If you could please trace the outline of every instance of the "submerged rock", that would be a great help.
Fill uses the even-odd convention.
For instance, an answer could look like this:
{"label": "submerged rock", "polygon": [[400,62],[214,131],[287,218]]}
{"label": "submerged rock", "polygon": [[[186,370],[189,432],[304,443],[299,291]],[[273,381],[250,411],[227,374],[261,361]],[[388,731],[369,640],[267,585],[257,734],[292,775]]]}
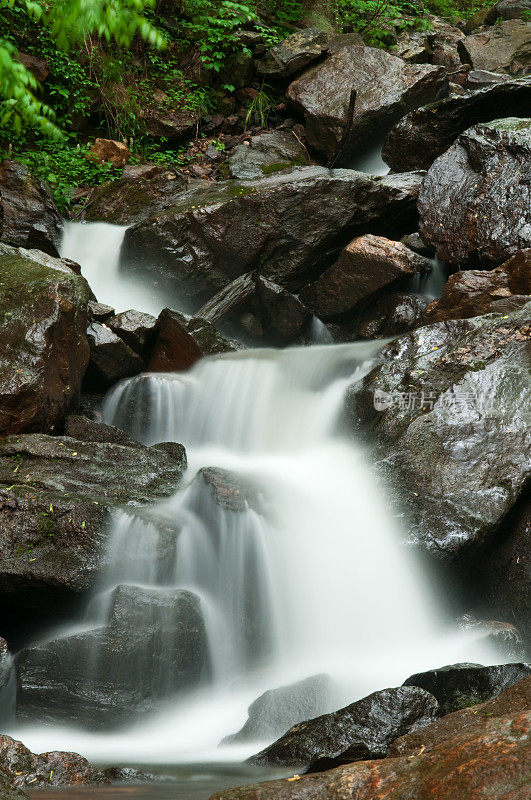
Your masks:
{"label": "submerged rock", "polygon": [[403,686],[416,686],[422,688],[437,698],[443,715],[470,706],[474,706],[496,697],[504,690],[516,683],[531,675],[531,664],[519,663],[508,664],[485,667],[477,664],[460,664],[452,665],[411,676],[404,682]]}
{"label": "submerged rock", "polygon": [[424,727],[434,720],[438,713],[438,704],[434,697],[424,690],[410,687],[400,687],[376,692],[338,711],[303,722],[293,727],[283,736],[271,745],[250,759],[253,764],[269,764],[302,767],[309,772],[319,772],[353,761],[386,757],[393,741],[404,733]]}
{"label": "submerged rock", "polygon": [[179,484],[186,465],[185,452],[181,445],[170,443],[147,448],[137,442],[132,446],[81,440],[68,437],[31,434],[8,437],[0,442],[0,599],[3,611],[0,623],[0,635],[18,639],[35,629],[44,620],[60,619],[72,612],[72,607],[82,595],[92,588],[106,562],[105,539],[111,511],[120,506],[146,504],[173,493]]}
{"label": "submerged rock", "polygon": [[330,707],[331,681],[327,675],[317,675],[287,686],[277,688],[265,692],[250,705],[248,711],[248,718],[241,730],[237,733],[224,739],[224,744],[256,740],[265,740],[280,736],[288,729],[300,722],[314,717],[325,712]]}
{"label": "submerged rock", "polygon": [[460,135],[455,144],[432,165],[420,190],[418,204],[420,219],[420,231],[423,239],[435,246],[440,260],[452,265],[479,267],[496,267],[521,250],[531,247],[531,119],[509,118],[476,126]]}
{"label": "submerged rock", "polygon": [[117,587],[113,592],[108,625],[33,646],[21,653],[17,661],[17,719],[27,721],[68,721],[75,724],[83,723],[99,727],[124,722],[136,712],[150,710],[175,693],[197,686],[207,661],[206,638],[199,597],[188,591],[168,588],[150,589],[127,585]]}
{"label": "submerged rock", "polygon": [[513,18],[501,22],[488,29],[483,29],[468,36],[459,43],[459,50],[463,61],[471,64],[474,69],[487,70],[504,70],[513,75],[527,73],[531,67],[531,21]]}
{"label": "submerged rock", "polygon": [[417,254],[401,243],[370,235],[365,235],[355,239],[343,250],[337,262],[323,273],[316,282],[305,287],[300,294],[301,300],[321,318],[328,319],[351,312],[358,306],[380,290],[396,286],[417,274],[428,274],[433,266],[429,260]]}
{"label": "submerged rock", "polygon": [[44,182],[33,177],[27,167],[15,161],[4,159],[0,164],[0,241],[13,246],[40,250],[52,256],[58,256],[62,232],[62,223],[61,216],[48,187]]}
{"label": "submerged rock", "polygon": [[232,181],[210,184],[208,189],[190,190],[185,199],[144,223],[131,227],[125,234],[122,257],[127,263],[157,271],[177,282],[183,295],[195,297],[201,302],[236,278],[246,273],[256,271],[294,292],[319,275],[341,249],[355,235],[368,230],[387,236],[402,235],[416,225],[416,199],[422,175],[416,174],[375,178],[349,170],[329,170],[319,167],[301,167],[247,183]]}
{"label": "submerged rock", "polygon": [[201,481],[209,490],[210,495],[218,506],[226,510],[234,512],[243,512],[251,508],[260,513],[261,507],[257,492],[251,484],[235,473],[218,468],[206,467],[199,470],[192,484],[197,486]]}
{"label": "submerged rock", "polygon": [[531,76],[522,78],[508,80],[502,83],[485,88],[463,96],[454,96],[413,111],[400,120],[391,130],[384,145],[382,156],[391,169],[398,172],[420,169],[428,169],[434,161],[451,147],[461,133],[475,125],[506,117],[529,117],[531,102]]}
{"label": "submerged rock", "polygon": [[283,346],[296,341],[306,332],[313,315],[300,301],[297,297],[282,287],[258,273],[248,273],[237,278],[221,290],[199,310],[198,315],[226,330],[231,334],[253,342],[259,342]]}
{"label": "submerged rock", "polygon": [[[93,766],[84,758],[76,753],[55,751],[43,753],[39,755],[34,754],[19,741],[3,734],[0,738],[0,774],[4,773],[11,785],[19,789],[29,788],[33,789],[48,786],[61,786],[105,784],[109,781],[97,768]],[[2,791],[2,800],[9,800],[10,795],[5,796]]]}
{"label": "submerged rock", "polygon": [[500,524],[524,490],[529,473],[531,441],[527,416],[528,392],[527,358],[531,331],[531,302],[523,308],[510,313],[434,324],[403,336],[383,349],[383,362],[350,390],[349,405],[356,428],[370,435],[380,459],[379,464],[408,512],[409,541],[422,546],[439,560],[464,559],[492,540]]}
{"label": "submerged rock", "polygon": [[304,147],[291,131],[273,131],[251,137],[250,140],[237,145],[231,152],[223,167],[228,170],[229,177],[246,180],[250,180],[258,178],[297,166],[308,164],[308,157]]}
{"label": "submerged rock", "polygon": [[434,100],[447,91],[448,83],[445,70],[437,66],[409,64],[382,50],[354,45],[341,48],[321,64],[311,68],[289,86],[287,92],[288,101],[304,116],[308,144],[326,158],[329,164],[347,165],[358,149],[373,143],[375,127],[381,130],[387,129],[409,111]]}
{"label": "submerged rock", "polygon": [[241,348],[238,344],[223,337],[210,322],[200,317],[190,317],[166,307],[158,317],[157,334],[152,350],[148,368],[152,372],[166,372],[186,370],[204,356],[234,351]]}
{"label": "submerged rock", "polygon": [[86,336],[87,306],[91,293],[86,280],[69,268],[69,262],[51,257],[39,251],[22,249],[0,244],[0,274],[2,283],[0,297],[0,318],[2,326],[2,343],[0,355],[0,435],[31,430],[55,430],[60,423],[70,403],[79,391],[89,357],[89,348]]}

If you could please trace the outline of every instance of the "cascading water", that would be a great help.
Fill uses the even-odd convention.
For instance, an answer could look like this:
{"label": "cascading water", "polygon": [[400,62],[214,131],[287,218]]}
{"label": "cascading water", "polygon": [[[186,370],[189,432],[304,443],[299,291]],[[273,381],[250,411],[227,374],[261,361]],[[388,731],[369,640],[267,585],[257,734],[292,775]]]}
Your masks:
{"label": "cascading water", "polygon": [[[381,343],[370,343],[240,352],[202,360],[187,375],[141,375],[113,388],[104,405],[104,421],[121,426],[146,443],[174,440],[185,444],[190,462],[183,486],[173,497],[139,513],[125,512],[115,519],[109,543],[110,565],[92,607],[112,628],[110,595],[118,590],[147,592],[151,600],[128,621],[137,631],[153,624],[152,600],[173,593],[196,598],[207,643],[199,679],[184,692],[157,684],[161,697],[166,693],[165,708],[117,733],[97,733],[61,728],[16,730],[32,748],[57,747],[78,749],[90,758],[166,762],[236,760],[257,750],[257,743],[218,747],[220,740],[242,727],[248,705],[265,690],[324,672],[334,682],[329,707],[338,707],[376,689],[401,683],[412,672],[466,659],[494,663],[497,656],[471,634],[457,634],[448,623],[439,597],[423,578],[413,555],[401,545],[400,523],[387,512],[382,488],[372,475],[364,452],[344,429],[344,400],[347,387],[367,372]],[[143,682],[156,664],[172,662],[171,625],[162,626],[157,646],[129,680]]]}

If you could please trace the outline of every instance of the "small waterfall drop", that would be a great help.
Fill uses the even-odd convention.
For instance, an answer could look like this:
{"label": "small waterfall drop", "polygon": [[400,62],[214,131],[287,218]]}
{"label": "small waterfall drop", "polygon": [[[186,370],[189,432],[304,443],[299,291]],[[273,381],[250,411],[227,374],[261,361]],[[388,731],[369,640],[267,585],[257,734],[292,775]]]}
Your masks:
{"label": "small waterfall drop", "polygon": [[[104,407],[104,421],[122,427],[147,444],[170,440],[182,442],[188,450],[189,467],[182,487],[171,497],[148,509],[128,510],[115,517],[109,544],[109,566],[93,601],[92,614],[111,628],[117,620],[136,632],[153,628],[153,605],[186,602],[199,612],[206,645],[204,652],[195,640],[194,658],[201,673],[185,691],[164,683],[165,668],[176,662],[183,675],[191,665],[181,665],[182,644],[171,638],[175,624],[158,623],[156,643],[119,681],[163,700],[164,707],[119,732],[95,733],[62,727],[16,731],[33,749],[57,747],[78,749],[89,757],[161,762],[235,760],[257,751],[257,742],[219,747],[220,740],[238,730],[245,721],[248,705],[266,690],[320,674],[328,675],[333,685],[329,711],[377,689],[399,684],[413,672],[463,660],[494,663],[498,656],[470,632],[460,633],[448,623],[440,596],[423,576],[413,554],[401,544],[400,522],[390,514],[361,446],[344,429],[344,400],[347,387],[367,373],[382,343],[368,343],[238,352],[201,360],[188,374],[145,374],[123,382],[110,391]],[[136,598],[133,612],[120,603],[132,595]]]}

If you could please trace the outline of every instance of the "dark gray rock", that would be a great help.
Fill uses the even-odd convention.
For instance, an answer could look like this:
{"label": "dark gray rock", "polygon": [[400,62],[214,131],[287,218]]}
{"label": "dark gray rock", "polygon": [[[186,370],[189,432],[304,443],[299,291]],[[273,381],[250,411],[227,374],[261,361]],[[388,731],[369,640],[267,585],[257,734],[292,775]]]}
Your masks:
{"label": "dark gray rock", "polygon": [[149,372],[169,372],[185,370],[189,368],[202,357],[242,349],[238,343],[228,339],[219,332],[211,322],[199,316],[191,317],[168,308],[162,310],[157,322],[157,334],[154,342],[148,367]]}
{"label": "dark gray rock", "polygon": [[362,338],[367,339],[394,337],[420,327],[423,323],[423,315],[428,301],[424,298],[415,294],[395,293],[378,297],[368,304],[367,308],[355,317],[350,326],[355,332],[354,339]]}
{"label": "dark gray rock", "polygon": [[447,714],[465,707],[488,701],[497,696],[504,690],[525,678],[531,673],[531,665],[523,663],[511,663],[507,664],[486,667],[476,664],[459,664],[443,667],[439,669],[413,675],[404,682],[404,686],[419,687],[436,697],[443,715]]}
{"label": "dark gray rock", "polygon": [[464,96],[455,96],[418,109],[408,114],[392,128],[384,145],[382,156],[394,171],[398,172],[419,169],[428,169],[435,159],[449,149],[460,134],[474,125],[506,117],[528,117],[531,104],[531,77],[511,79],[503,83],[487,87]]}
{"label": "dark gray rock", "polygon": [[245,180],[250,180],[258,178],[297,166],[308,164],[308,156],[303,146],[291,131],[273,131],[254,136],[234,148],[224,164],[224,169],[228,170],[228,176]]}
{"label": "dark gray rock", "polygon": [[302,767],[309,772],[321,772],[346,763],[373,758],[385,758],[392,743],[399,736],[425,726],[432,722],[438,714],[438,704],[434,697],[424,690],[411,687],[402,687],[376,692],[338,711],[315,718],[294,726],[284,736],[249,760],[254,764]]}
{"label": "dark gray rock", "polygon": [[327,37],[325,33],[317,28],[307,28],[294,33],[266,52],[265,56],[257,64],[257,69],[259,73],[265,76],[283,79],[302,71],[305,67],[322,55],[327,48]]}
{"label": "dark gray rock", "polygon": [[468,36],[457,45],[463,62],[471,64],[474,69],[481,70],[504,71],[512,75],[525,75],[531,67],[531,22],[513,18],[499,23],[489,28],[478,31]]}
{"label": "dark gray rock", "polygon": [[141,372],[143,368],[142,358],[136,353],[105,323],[94,323],[90,324],[87,330],[87,337],[90,348],[90,359],[85,378],[84,387],[93,390],[106,390],[121,379],[135,375]]}
{"label": "dark gray rock", "polygon": [[527,414],[529,385],[526,365],[531,334],[531,302],[512,313],[439,323],[419,329],[394,341],[383,350],[383,363],[350,390],[349,405],[355,426],[375,443],[380,465],[409,514],[409,541],[425,548],[438,559],[464,561],[493,538],[500,524],[525,488],[531,465],[531,439]]}
{"label": "dark gray rock", "polygon": [[418,204],[420,219],[420,232],[424,240],[436,247],[438,257],[446,263],[461,267],[486,268],[497,267],[519,251],[531,247],[531,119],[509,118],[476,126],[460,135],[455,144],[432,165],[420,190]]}
{"label": "dark gray rock", "polygon": [[210,184],[207,189],[191,190],[181,204],[170,207],[146,222],[129,228],[125,236],[122,257],[129,265],[137,265],[168,276],[179,286],[183,296],[192,296],[201,302],[242,274],[257,271],[293,292],[326,269],[334,257],[353,236],[369,230],[388,236],[401,236],[416,225],[416,198],[422,175],[416,174],[376,178],[349,170],[329,170],[319,167],[301,167],[248,183],[233,181]]}
{"label": "dark gray rock", "polygon": [[487,25],[492,25],[499,20],[520,19],[529,21],[531,17],[531,0],[499,0],[488,12],[485,21]]}
{"label": "dark gray rock", "polygon": [[129,310],[113,316],[107,320],[107,325],[115,334],[121,338],[130,349],[142,358],[146,357],[154,341],[157,327],[157,318],[146,313],[134,310]]}
{"label": "dark gray rock", "polygon": [[448,92],[448,82],[444,68],[428,65],[407,64],[402,59],[375,48],[351,46],[340,49],[321,64],[311,68],[289,86],[287,93],[288,100],[295,109],[304,115],[307,141],[314,149],[325,157],[328,163],[341,166],[349,163],[357,150],[373,143],[375,131],[387,129],[409,111],[434,100]]}
{"label": "dark gray rock", "polygon": [[62,222],[60,213],[54,201],[48,186],[42,181],[33,177],[27,167],[15,161],[5,159],[0,162],[0,241],[13,246],[40,250],[52,256],[58,256],[62,231]]}
{"label": "dark gray rock", "polygon": [[464,631],[472,631],[478,638],[483,640],[495,650],[500,660],[511,662],[517,662],[525,660],[525,649],[522,636],[516,627],[508,623],[492,620],[479,620],[470,614],[466,613],[457,619],[459,628]]}

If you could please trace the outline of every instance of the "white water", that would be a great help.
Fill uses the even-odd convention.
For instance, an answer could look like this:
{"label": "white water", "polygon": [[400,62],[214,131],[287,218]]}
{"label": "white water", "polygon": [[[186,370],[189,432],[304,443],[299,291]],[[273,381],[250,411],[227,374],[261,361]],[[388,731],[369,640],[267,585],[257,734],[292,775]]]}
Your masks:
{"label": "white water", "polygon": [[[245,721],[247,706],[265,690],[323,672],[334,680],[333,707],[339,707],[374,690],[399,684],[413,672],[463,660],[494,664],[498,659],[473,633],[457,633],[446,616],[442,596],[424,578],[412,552],[402,547],[400,521],[390,515],[384,489],[374,478],[362,447],[342,430],[346,387],[365,373],[381,342],[283,350],[246,351],[202,360],[187,375],[148,375],[128,380],[111,391],[104,408],[105,420],[126,428],[147,443],[172,439],[186,444],[190,465],[183,488],[153,509],[153,519],[166,519],[177,532],[176,553],[163,582],[153,567],[157,524],[123,515],[116,520],[109,546],[114,555],[105,585],[134,581],[167,590],[168,585],[190,589],[201,597],[209,639],[212,673],[208,682],[186,697],[167,702],[164,712],[141,720],[121,733],[99,734],[63,727],[31,727],[14,733],[36,751],[56,748],[78,750],[91,759],[168,763],[240,759],[258,750],[259,744],[218,747],[221,738],[238,730]],[[259,511],[251,501],[241,513],[214,506],[207,489],[193,480],[199,468],[212,466],[230,470],[255,488]],[[249,642],[248,600],[259,600],[250,617],[262,626],[261,648]]]}

